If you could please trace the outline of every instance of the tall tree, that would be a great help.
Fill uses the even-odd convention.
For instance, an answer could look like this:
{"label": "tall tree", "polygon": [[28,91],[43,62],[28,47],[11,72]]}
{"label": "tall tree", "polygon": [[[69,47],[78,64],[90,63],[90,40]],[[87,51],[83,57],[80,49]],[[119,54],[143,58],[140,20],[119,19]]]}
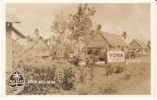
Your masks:
{"label": "tall tree", "polygon": [[61,35],[65,33],[66,27],[66,21],[64,21],[62,12],[61,14],[56,15],[52,25],[51,28],[52,31],[57,34]]}
{"label": "tall tree", "polygon": [[65,32],[67,27],[67,23],[63,18],[63,14],[61,11],[61,13],[56,15],[54,20],[51,26],[51,28],[52,32],[53,32],[57,35],[56,44],[57,52],[56,50],[57,53],[58,58],[59,56],[60,48],[59,48],[61,44],[62,44],[66,43],[63,41],[65,36]]}
{"label": "tall tree", "polygon": [[87,45],[86,41],[87,43],[86,39],[87,35],[90,31],[93,24],[92,21],[91,17],[95,14],[96,11],[94,7],[89,7],[88,4],[79,4],[78,9],[77,7],[77,12],[74,14],[70,14],[69,16],[69,20],[70,20],[68,24],[68,29],[71,30],[73,39],[77,41],[78,43],[79,41],[79,37],[83,37],[84,39],[86,51],[87,53]]}

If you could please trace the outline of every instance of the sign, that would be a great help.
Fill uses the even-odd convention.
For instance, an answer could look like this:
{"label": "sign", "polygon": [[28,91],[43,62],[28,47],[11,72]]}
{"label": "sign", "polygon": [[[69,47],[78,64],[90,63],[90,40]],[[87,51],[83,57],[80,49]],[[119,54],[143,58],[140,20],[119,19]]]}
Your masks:
{"label": "sign", "polygon": [[125,62],[125,55],[124,51],[108,51],[107,54],[107,58],[108,62]]}

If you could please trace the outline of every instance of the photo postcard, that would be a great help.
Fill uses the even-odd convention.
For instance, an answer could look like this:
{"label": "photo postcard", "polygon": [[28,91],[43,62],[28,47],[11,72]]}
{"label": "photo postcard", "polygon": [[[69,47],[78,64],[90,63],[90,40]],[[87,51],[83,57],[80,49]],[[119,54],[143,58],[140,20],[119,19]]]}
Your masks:
{"label": "photo postcard", "polygon": [[6,47],[5,51],[6,55],[5,89],[6,95],[151,95],[151,84],[152,67],[156,67],[152,63],[152,52],[154,48],[152,44],[152,37],[155,33],[152,29],[151,3],[101,3],[83,3],[78,3],[5,3],[5,27]]}

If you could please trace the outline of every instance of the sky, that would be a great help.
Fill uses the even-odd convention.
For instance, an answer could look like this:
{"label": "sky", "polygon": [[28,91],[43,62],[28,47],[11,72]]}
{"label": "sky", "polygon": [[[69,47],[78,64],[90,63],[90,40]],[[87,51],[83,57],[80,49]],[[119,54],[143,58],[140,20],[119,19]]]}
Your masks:
{"label": "sky", "polygon": [[[128,36],[126,41],[129,43],[133,38],[138,39],[144,41],[146,44],[149,39],[150,41],[150,4],[144,3],[122,3],[124,4],[118,3],[93,3],[88,5],[91,7],[95,7],[96,11],[95,15],[92,18],[94,25],[99,24],[103,25],[102,26],[102,31],[114,34],[120,35],[125,31],[127,32]],[[67,4],[62,3],[54,4],[35,4],[30,3],[26,4],[19,4],[21,3],[15,4],[16,3],[12,4],[7,4],[6,7],[6,12],[15,15],[22,22],[19,24],[14,24],[15,27],[22,33],[27,36],[29,33],[29,35],[33,34],[34,30],[37,28],[39,29],[40,35],[46,38],[50,37],[53,33],[50,28],[54,19],[55,15],[59,13],[59,12],[63,12],[63,15],[66,20],[70,14],[74,14],[77,10],[78,4],[70,3],[65,3]]]}

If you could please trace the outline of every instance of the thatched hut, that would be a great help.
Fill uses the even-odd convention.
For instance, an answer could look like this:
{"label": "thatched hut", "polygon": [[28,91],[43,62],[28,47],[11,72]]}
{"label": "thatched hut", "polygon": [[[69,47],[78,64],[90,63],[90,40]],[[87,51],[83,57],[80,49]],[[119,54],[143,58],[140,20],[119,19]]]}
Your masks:
{"label": "thatched hut", "polygon": [[50,48],[49,47],[40,36],[38,39],[30,43],[26,46],[24,48],[22,54],[22,58],[31,59],[29,60],[33,59],[32,60],[37,58],[38,60],[38,58],[45,59],[49,57],[50,57]]}
{"label": "thatched hut", "polygon": [[132,51],[136,52],[139,56],[146,55],[149,53],[149,47],[144,43],[140,40],[136,39],[133,39],[131,43],[129,45],[129,50]]}
{"label": "thatched hut", "polygon": [[88,55],[93,54],[99,57],[99,60],[102,60],[100,59],[104,60],[107,51],[125,51],[127,49],[127,45],[125,41],[121,38],[121,36],[113,34],[110,34],[106,32],[98,31],[91,39],[88,43],[87,46],[88,54],[90,54]]}

